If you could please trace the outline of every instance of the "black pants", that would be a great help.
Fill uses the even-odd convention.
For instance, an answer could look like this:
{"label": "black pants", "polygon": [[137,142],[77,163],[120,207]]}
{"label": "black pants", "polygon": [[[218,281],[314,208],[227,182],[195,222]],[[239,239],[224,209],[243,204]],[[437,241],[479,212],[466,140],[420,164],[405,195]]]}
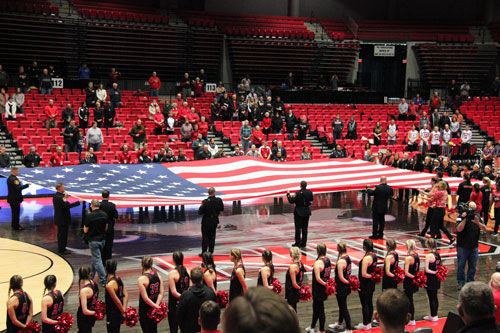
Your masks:
{"label": "black pants", "polygon": [[371,323],[372,319],[373,309],[373,292],[358,292],[360,300],[362,307],[363,325],[367,325]]}
{"label": "black pants", "polygon": [[208,226],[202,225],[201,231],[202,233],[202,253],[207,251],[207,250],[212,253],[214,252],[216,233],[216,226]]}
{"label": "black pants", "polygon": [[435,153],[437,155],[441,154],[440,153],[440,145],[438,144],[436,145],[431,145],[431,152]]}
{"label": "black pants", "polygon": [[500,207],[495,207],[494,210],[495,221],[494,232],[496,234],[500,225]]}
{"label": "black pants", "polygon": [[407,115],[408,114],[404,113],[405,114],[399,113],[398,118],[398,120],[402,121],[406,121],[407,119]]}
{"label": "black pants", "polygon": [[[434,209],[435,208],[429,207],[428,207],[426,215],[425,225],[421,232],[420,233],[421,236],[424,237],[428,229],[431,227],[432,217]],[[431,233],[431,238],[433,235],[431,231]]]}
{"label": "black pants", "polygon": [[[431,236],[439,238],[441,238],[441,234],[440,231],[442,231],[448,238],[450,240],[454,239],[454,238],[451,234],[444,226],[444,224],[445,208],[441,207],[435,207],[434,210],[432,218],[431,229]],[[432,230],[434,227],[434,233]]]}
{"label": "black pants", "polygon": [[373,221],[372,234],[373,237],[378,237],[383,238],[385,223],[385,213],[380,213],[373,211],[372,212],[372,217]]}
{"label": "black pants", "polygon": [[[483,224],[486,225],[488,224],[489,218],[490,206],[489,202],[485,205],[483,202],[481,214],[483,219]],[[496,214],[495,217],[495,222],[496,220],[497,216]]]}
{"label": "black pants", "polygon": [[114,229],[109,229],[111,230],[108,230],[106,235],[105,244],[101,254],[103,265],[105,265],[106,261],[107,260],[112,258],[112,251],[114,239]]}
{"label": "black pants", "polygon": [[155,127],[154,130],[154,134],[157,135],[161,135],[162,133],[162,127]]}
{"label": "black pants", "polygon": [[430,314],[432,316],[437,316],[438,311],[439,303],[437,295],[437,290],[427,290],[428,300],[429,298]]}
{"label": "black pants", "polygon": [[294,213],[295,235],[295,244],[297,244],[297,246],[306,246],[307,242],[308,224],[309,220],[309,216],[301,216],[295,213]]}
{"label": "black pants", "polygon": [[107,330],[108,333],[119,333],[120,331],[121,325],[123,321],[123,318],[120,319],[122,320],[117,320],[117,318],[111,318],[111,320],[108,320],[106,324]]}
{"label": "black pants", "polygon": [[140,318],[140,324],[142,331],[142,332],[153,333],[157,333],[157,324],[155,321],[148,318],[147,315],[146,315],[138,317]]}
{"label": "black pants", "polygon": [[325,316],[324,301],[318,301],[313,299],[313,314],[312,319],[311,328],[315,328],[317,320],[319,319],[319,330],[320,332],[325,331]]}
{"label": "black pants", "polygon": [[178,332],[178,328],[179,326],[177,320],[177,315],[175,303],[169,303],[168,310],[168,320],[170,331],[170,333],[176,333]]}
{"label": "black pants", "polygon": [[466,157],[470,156],[471,152],[471,147],[469,143],[462,143],[460,147],[460,154],[464,156],[461,157]]}
{"label": "black pants", "polygon": [[339,316],[338,323],[341,324],[345,321],[345,323],[344,328],[349,330],[352,328],[351,324],[351,320],[349,312],[347,305],[347,299],[348,295],[342,295],[336,294],[339,310]]}
{"label": "black pants", "polygon": [[19,229],[20,225],[19,226],[20,212],[20,207],[21,203],[20,202],[17,202],[13,203],[9,203],[10,207],[11,207],[12,217],[11,227],[15,230]]}
{"label": "black pants", "polygon": [[58,252],[64,252],[66,249],[67,244],[68,232],[69,226],[67,225],[58,225],[57,228]]}
{"label": "black pants", "polygon": [[409,312],[411,315],[411,320],[414,320],[414,311],[415,313],[413,297],[414,292],[415,291],[411,290],[404,289],[404,293],[407,297],[409,301],[410,304],[409,308]]}
{"label": "black pants", "polygon": [[291,301],[287,299],[287,303],[295,310],[296,313],[297,311],[297,302],[291,302]]}

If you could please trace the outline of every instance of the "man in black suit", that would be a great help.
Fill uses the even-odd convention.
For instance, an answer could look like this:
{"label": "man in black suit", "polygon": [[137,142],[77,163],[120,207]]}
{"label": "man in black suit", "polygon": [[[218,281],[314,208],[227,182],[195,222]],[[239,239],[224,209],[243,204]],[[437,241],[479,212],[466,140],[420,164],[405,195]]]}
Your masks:
{"label": "man in black suit", "polygon": [[374,196],[372,207],[372,211],[373,227],[372,236],[368,237],[371,239],[383,239],[383,236],[385,224],[385,214],[387,211],[388,201],[393,195],[393,190],[387,183],[387,178],[384,176],[380,178],[381,184],[377,185],[374,189],[370,189],[368,184],[367,187],[367,192],[370,196]]}
{"label": "man in black suit", "polygon": [[57,226],[58,252],[61,254],[67,254],[68,252],[66,249],[68,233],[69,226],[71,222],[71,216],[70,209],[79,205],[83,201],[81,200],[77,201],[73,203],[69,203],[67,200],[68,195],[65,192],[65,185],[62,183],[56,183],[56,193],[53,198],[54,214],[54,222]]}
{"label": "man in black suit", "polygon": [[208,191],[208,198],[203,201],[199,209],[198,214],[203,216],[201,224],[202,240],[202,253],[208,251],[212,253],[214,252],[217,225],[219,224],[219,220],[218,216],[224,209],[223,200],[215,196],[216,192],[212,186]]}
{"label": "man in black suit", "polygon": [[21,202],[23,201],[22,190],[30,186],[30,182],[22,185],[17,177],[19,173],[19,170],[16,166],[11,169],[11,174],[7,180],[8,192],[7,201],[11,207],[12,217],[11,228],[14,230],[24,230],[24,228],[19,225],[20,210]]}
{"label": "man in black suit", "polygon": [[106,260],[113,258],[112,257],[112,250],[114,239],[114,228],[115,222],[118,217],[117,210],[115,204],[109,201],[110,192],[105,189],[102,193],[102,200],[100,204],[100,209],[105,212],[108,216],[108,227],[106,235],[105,244],[101,255],[103,264],[105,264]]}
{"label": "man in black suit", "polygon": [[294,215],[295,233],[295,242],[292,246],[304,247],[306,246],[307,240],[308,224],[311,213],[310,206],[314,200],[313,193],[307,189],[307,181],[301,181],[300,185],[301,189],[292,196],[287,190],[287,198],[290,203],[295,203]]}

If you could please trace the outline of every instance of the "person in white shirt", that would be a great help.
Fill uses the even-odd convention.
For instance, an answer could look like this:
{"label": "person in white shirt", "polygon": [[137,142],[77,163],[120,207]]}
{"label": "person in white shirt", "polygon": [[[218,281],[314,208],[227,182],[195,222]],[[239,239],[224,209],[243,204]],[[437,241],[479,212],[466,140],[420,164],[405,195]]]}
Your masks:
{"label": "person in white shirt", "polygon": [[394,119],[391,119],[391,121],[386,131],[388,135],[388,145],[396,145],[397,139],[398,128],[396,124]]}
{"label": "person in white shirt", "polygon": [[166,134],[169,135],[173,135],[174,133],[175,120],[173,117],[173,112],[171,111],[168,112],[168,117],[166,120]]}
{"label": "person in white shirt", "polygon": [[96,94],[97,98],[101,103],[101,105],[104,105],[107,98],[107,92],[104,88],[103,84],[101,83],[96,91]]}
{"label": "person in white shirt", "polygon": [[17,106],[17,113],[22,113],[24,112],[23,107],[23,105],[25,101],[25,96],[23,92],[22,93],[21,88],[17,87],[16,92],[14,95],[14,100]]}
{"label": "person in white shirt", "polygon": [[424,154],[428,151],[429,147],[429,144],[430,132],[428,128],[426,123],[424,123],[422,130],[421,128],[419,133],[420,141],[420,151],[423,155]]}
{"label": "person in white shirt", "polygon": [[407,120],[408,105],[405,98],[402,98],[401,102],[398,107],[399,114],[398,116],[398,120],[405,121]]}
{"label": "person in white shirt", "polygon": [[457,119],[458,119],[456,115],[453,115],[452,118],[450,125],[450,129],[452,134],[452,138],[459,138],[460,134],[460,128],[461,126]]}
{"label": "person in white shirt", "polygon": [[441,154],[440,153],[440,144],[441,134],[438,126],[434,126],[434,128],[431,134],[431,152],[433,152],[437,155]]}
{"label": "person in white shirt", "polygon": [[448,124],[445,124],[445,126],[442,132],[442,154],[448,156],[450,156],[450,142],[452,137],[452,133]]}
{"label": "person in white shirt", "polygon": [[412,125],[411,129],[408,133],[407,139],[408,144],[407,149],[409,151],[417,151],[418,147],[418,144],[419,134],[417,130],[415,125]]}
{"label": "person in white shirt", "polygon": [[92,127],[87,130],[86,138],[86,142],[88,147],[88,149],[93,148],[95,152],[96,151],[100,151],[100,147],[103,142],[103,135],[101,129],[97,126],[97,122],[93,121],[92,123]]}
{"label": "person in white shirt", "polygon": [[13,96],[9,96],[7,101],[5,105],[5,116],[6,120],[16,120],[17,105],[15,101],[14,100]]}
{"label": "person in white shirt", "polygon": [[219,151],[219,149],[216,143],[214,138],[211,138],[208,145],[208,149],[211,154],[212,158],[216,157],[215,156]]}
{"label": "person in white shirt", "polygon": [[149,119],[152,120],[153,120],[154,115],[158,112],[160,112],[160,108],[156,100],[153,100],[151,104],[149,106]]}
{"label": "person in white shirt", "polygon": [[269,146],[268,145],[266,140],[264,140],[261,147],[259,149],[259,157],[269,160],[272,154],[271,155],[271,150]]}
{"label": "person in white shirt", "polygon": [[460,151],[461,155],[469,156],[471,152],[470,142],[472,138],[472,132],[470,129],[469,125],[466,125],[465,129],[461,133],[461,144]]}

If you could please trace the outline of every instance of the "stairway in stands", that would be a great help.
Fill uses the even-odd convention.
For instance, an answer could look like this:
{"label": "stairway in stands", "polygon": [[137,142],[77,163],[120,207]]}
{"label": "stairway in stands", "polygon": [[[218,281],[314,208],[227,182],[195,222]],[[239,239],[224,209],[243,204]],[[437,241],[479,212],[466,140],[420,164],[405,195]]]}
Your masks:
{"label": "stairway in stands", "polygon": [[22,149],[18,148],[16,140],[12,139],[11,134],[5,130],[0,130],[0,145],[6,147],[6,152],[10,157],[11,162],[11,166],[23,167],[22,162],[23,158]]}
{"label": "stairway in stands", "polygon": [[332,41],[328,36],[328,34],[324,29],[320,23],[316,22],[304,22],[304,23],[308,30],[314,33],[315,35],[314,41],[317,42],[328,42],[332,43]]}

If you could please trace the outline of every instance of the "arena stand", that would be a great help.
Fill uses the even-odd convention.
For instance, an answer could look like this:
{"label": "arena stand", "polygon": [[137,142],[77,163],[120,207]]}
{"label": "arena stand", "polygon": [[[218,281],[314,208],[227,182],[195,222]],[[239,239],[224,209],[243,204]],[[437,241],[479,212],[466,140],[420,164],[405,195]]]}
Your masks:
{"label": "arena stand", "polygon": [[475,97],[470,101],[464,102],[460,108],[461,112],[468,118],[472,120],[474,124],[479,125],[480,129],[486,133],[496,141],[500,140],[500,100],[496,97]]}

